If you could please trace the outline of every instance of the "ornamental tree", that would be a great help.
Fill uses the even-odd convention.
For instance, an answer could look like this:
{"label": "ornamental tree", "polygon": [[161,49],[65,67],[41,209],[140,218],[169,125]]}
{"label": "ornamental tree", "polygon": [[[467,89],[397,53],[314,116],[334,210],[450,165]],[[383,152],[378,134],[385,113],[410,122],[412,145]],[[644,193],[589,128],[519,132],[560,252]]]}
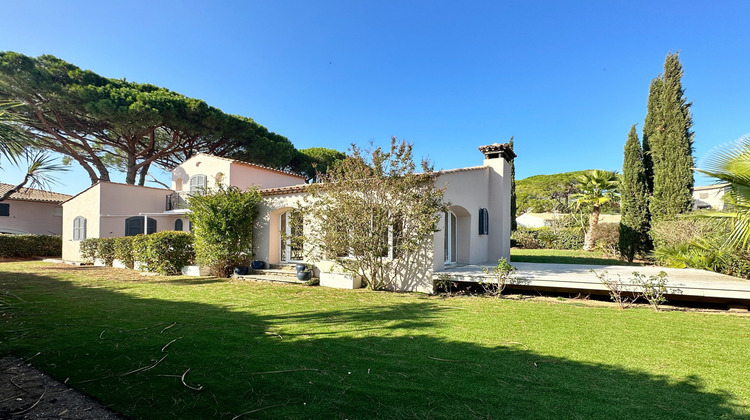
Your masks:
{"label": "ornamental tree", "polygon": [[202,194],[193,194],[188,201],[188,206],[191,212],[188,217],[192,225],[195,238],[194,246],[197,263],[202,266],[209,267],[213,275],[224,277],[229,276],[235,266],[247,266],[253,255],[253,229],[258,213],[258,207],[261,201],[261,196],[257,189],[253,188],[243,191],[233,186],[225,187],[220,184],[217,190],[207,191]]}
{"label": "ornamental tree", "polygon": [[304,241],[315,245],[309,252],[311,260],[333,260],[346,272],[360,276],[370,289],[390,289],[401,275],[407,275],[425,264],[424,250],[430,245],[442,213],[448,209],[442,199],[444,190],[435,186],[436,175],[427,161],[421,161],[421,173],[417,173],[411,144],[391,138],[390,149],[362,149],[352,144],[349,156],[327,173],[319,176],[322,182],[311,184],[307,190],[308,194],[300,206],[306,225]]}

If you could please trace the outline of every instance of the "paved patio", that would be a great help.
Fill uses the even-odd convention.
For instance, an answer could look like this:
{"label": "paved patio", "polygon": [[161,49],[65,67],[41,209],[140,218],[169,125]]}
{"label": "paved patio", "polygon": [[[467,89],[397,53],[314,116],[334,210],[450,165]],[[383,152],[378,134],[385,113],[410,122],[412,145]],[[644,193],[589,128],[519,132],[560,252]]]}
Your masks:
{"label": "paved patio", "polygon": [[[646,266],[590,265],[512,262],[517,271],[512,285],[532,289],[566,291],[587,291],[607,294],[607,289],[590,270],[600,274],[606,271],[611,278],[619,275],[623,283],[631,285],[632,273],[636,271],[646,276],[657,275],[661,270],[668,274],[667,290],[674,300],[679,300],[679,296],[690,300],[725,301],[740,303],[744,305],[750,304],[750,281],[712,272],[693,269],[680,269]],[[449,269],[434,275],[447,274],[455,281],[477,282],[484,278],[483,267],[491,268],[491,265],[467,265]]]}

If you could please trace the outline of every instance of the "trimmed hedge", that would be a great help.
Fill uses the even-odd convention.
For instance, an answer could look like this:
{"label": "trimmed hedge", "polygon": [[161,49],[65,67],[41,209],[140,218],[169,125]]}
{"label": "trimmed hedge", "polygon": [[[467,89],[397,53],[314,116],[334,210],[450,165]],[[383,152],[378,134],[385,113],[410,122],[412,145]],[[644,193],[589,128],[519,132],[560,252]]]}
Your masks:
{"label": "trimmed hedge", "polygon": [[195,256],[193,248],[193,235],[187,232],[171,231],[163,231],[148,235],[139,235],[128,237],[102,238],[91,238],[81,241],[80,248],[81,256],[85,261],[90,263],[97,259],[101,260],[108,266],[112,265],[113,260],[117,259],[129,268],[134,268],[134,261],[140,261],[143,269],[165,275],[174,275],[181,274],[182,267],[193,263]]}
{"label": "trimmed hedge", "polygon": [[536,249],[540,248],[549,249],[559,249],[574,250],[583,248],[584,237],[581,229],[574,227],[566,227],[555,230],[549,227],[531,228],[519,227],[511,236],[511,240],[518,247],[529,249]]}
{"label": "trimmed hedge", "polygon": [[53,235],[34,235],[30,234],[22,235],[16,235],[0,234],[0,257],[24,258],[36,256],[61,257],[62,253],[62,240],[61,236]]}

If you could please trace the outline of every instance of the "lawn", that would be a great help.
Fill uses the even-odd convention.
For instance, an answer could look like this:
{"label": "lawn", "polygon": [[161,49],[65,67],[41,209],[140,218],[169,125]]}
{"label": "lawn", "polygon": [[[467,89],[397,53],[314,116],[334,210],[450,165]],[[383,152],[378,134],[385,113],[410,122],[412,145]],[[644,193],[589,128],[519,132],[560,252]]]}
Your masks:
{"label": "lawn", "polygon": [[638,308],[624,310],[572,300],[446,297],[234,281],[214,278],[142,277],[129,270],[26,262],[0,264],[0,352],[31,359],[32,364],[133,418],[157,419],[174,418],[241,418],[542,418],[750,418],[750,389],[747,366],[750,355],[750,317],[682,311],[660,312]]}
{"label": "lawn", "polygon": [[608,256],[599,251],[568,250],[546,249],[533,249],[511,248],[511,262],[547,263],[572,264],[607,265],[643,265],[636,263],[630,263],[614,258]]}

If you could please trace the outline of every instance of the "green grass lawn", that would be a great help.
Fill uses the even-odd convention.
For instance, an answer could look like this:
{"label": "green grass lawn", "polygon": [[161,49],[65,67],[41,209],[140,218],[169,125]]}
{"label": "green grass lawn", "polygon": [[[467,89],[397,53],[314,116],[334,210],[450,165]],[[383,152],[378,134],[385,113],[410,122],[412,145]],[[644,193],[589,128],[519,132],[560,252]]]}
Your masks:
{"label": "green grass lawn", "polygon": [[588,305],[578,301],[496,299],[477,297],[444,298],[432,296],[233,281],[213,278],[142,277],[130,270],[26,262],[0,264],[0,352],[31,359],[32,364],[133,418],[177,419],[238,418],[454,418],[654,418],[750,418],[750,383],[747,376],[750,357],[750,317],[677,311],[661,312],[638,308],[621,311],[613,307]]}
{"label": "green grass lawn", "polygon": [[609,257],[598,251],[568,250],[544,249],[533,249],[511,248],[511,262],[518,262],[547,263],[572,264],[614,265],[641,265],[643,264],[630,263],[614,258]]}

